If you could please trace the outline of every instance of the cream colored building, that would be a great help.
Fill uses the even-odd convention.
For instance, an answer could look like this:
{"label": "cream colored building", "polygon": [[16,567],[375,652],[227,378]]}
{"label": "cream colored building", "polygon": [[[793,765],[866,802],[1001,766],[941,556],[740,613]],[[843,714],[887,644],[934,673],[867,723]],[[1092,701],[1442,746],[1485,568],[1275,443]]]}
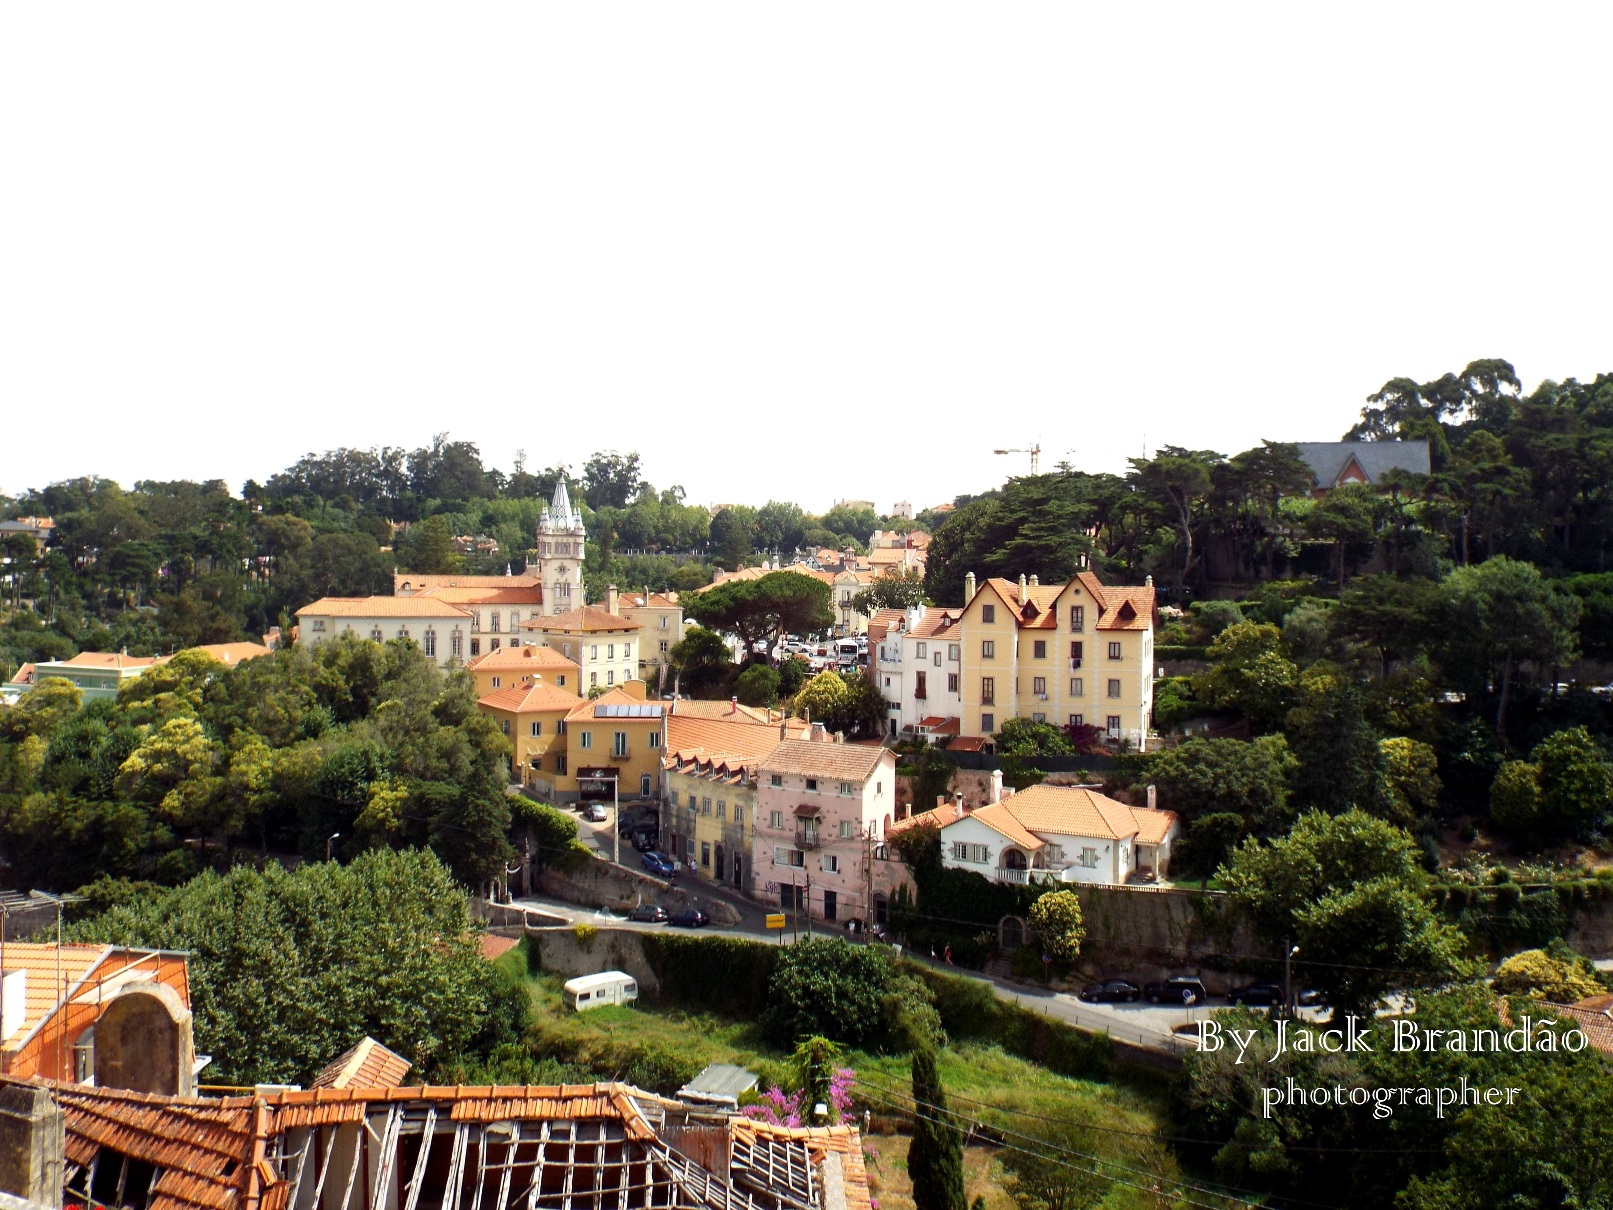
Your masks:
{"label": "cream colored building", "polygon": [[349,632],[360,638],[381,642],[396,639],[415,640],[425,655],[445,667],[465,660],[473,622],[472,611],[467,607],[427,596],[396,597],[376,596],[359,598],[321,598],[296,612],[298,641],[312,646]]}
{"label": "cream colored building", "polygon": [[462,606],[470,613],[471,621],[467,645],[467,660],[474,660],[489,653],[520,646],[522,642],[521,622],[539,616],[543,611],[543,596],[537,585],[519,585],[490,590],[478,587],[432,587],[417,593],[413,599],[437,599]]}
{"label": "cream colored building", "polygon": [[670,669],[670,649],[681,639],[683,631],[683,613],[677,592],[657,593],[622,593],[612,586],[607,589],[605,609],[640,626],[638,674],[647,684],[658,685],[663,668]]}
{"label": "cream colored building", "polygon": [[662,847],[695,875],[728,885],[748,894],[755,890],[751,856],[755,819],[757,765],[783,738],[801,738],[810,732],[810,725],[799,719],[777,724],[758,723],[738,714],[723,718],[705,718],[670,712],[666,719],[666,749],[662,764],[664,798]]}
{"label": "cream colored building", "polygon": [[508,647],[487,653],[472,660],[467,666],[473,677],[478,697],[515,686],[529,684],[539,680],[566,691],[574,697],[579,696],[580,670],[574,659],[567,659],[561,652],[536,643],[529,642],[519,647]]}
{"label": "cream colored building", "polygon": [[583,606],[561,614],[540,616],[522,624],[531,641],[548,646],[579,665],[581,672],[580,692],[585,695],[595,689],[603,690],[640,681],[638,659],[640,624],[593,606]]}
{"label": "cream colored building", "polygon": [[566,740],[564,719],[580,702],[574,693],[537,679],[510,686],[480,697],[477,704],[481,712],[495,721],[515,749],[511,758],[511,778],[522,785],[548,791],[555,781],[566,774]]}
{"label": "cream colored building", "polygon": [[958,626],[961,637],[961,733],[989,737],[1009,718],[1022,717],[1062,726],[1074,723],[1096,726],[1108,740],[1140,746],[1149,732],[1152,701],[1154,590],[1151,581],[1143,586],[1106,586],[1091,572],[1081,572],[1065,583],[1042,585],[1035,580],[989,579],[976,586],[974,574],[966,575],[966,598]]}

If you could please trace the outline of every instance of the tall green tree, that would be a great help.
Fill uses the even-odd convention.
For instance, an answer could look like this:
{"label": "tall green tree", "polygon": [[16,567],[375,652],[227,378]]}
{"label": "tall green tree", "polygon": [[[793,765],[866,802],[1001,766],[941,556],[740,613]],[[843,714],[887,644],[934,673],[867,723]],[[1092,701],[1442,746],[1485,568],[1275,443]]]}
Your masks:
{"label": "tall green tree", "polygon": [[732,579],[684,598],[685,614],[704,627],[736,636],[747,653],[764,641],[770,649],[788,633],[807,634],[825,631],[834,625],[830,585],[800,572],[778,571],[752,579]]}
{"label": "tall green tree", "polygon": [[914,1103],[913,1137],[908,1152],[908,1169],[916,1210],[965,1210],[961,1140],[959,1127],[948,1109],[933,1049],[919,1046],[911,1055],[911,1092]]}
{"label": "tall green tree", "polygon": [[1416,843],[1409,834],[1362,811],[1353,809],[1335,817],[1314,811],[1301,816],[1288,836],[1265,841],[1250,839],[1240,846],[1220,873],[1233,903],[1247,913],[1257,933],[1278,953],[1291,942],[1301,947],[1295,966],[1305,980],[1323,991],[1336,1013],[1368,1013],[1379,997],[1396,989],[1439,985],[1469,973],[1461,932],[1437,919],[1417,889],[1423,880]]}
{"label": "tall green tree", "polygon": [[1504,743],[1507,711],[1519,665],[1525,661],[1548,673],[1574,658],[1580,600],[1544,579],[1537,567],[1501,555],[1479,564],[1455,569],[1441,586],[1445,600],[1442,660],[1448,672],[1463,677],[1477,696],[1488,682],[1496,686],[1495,729]]}

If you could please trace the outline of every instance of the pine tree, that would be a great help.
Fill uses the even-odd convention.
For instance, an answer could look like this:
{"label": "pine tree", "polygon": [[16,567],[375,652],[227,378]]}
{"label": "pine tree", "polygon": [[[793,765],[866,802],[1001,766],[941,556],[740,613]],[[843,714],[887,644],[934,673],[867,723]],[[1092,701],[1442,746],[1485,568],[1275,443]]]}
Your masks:
{"label": "pine tree", "polygon": [[958,1127],[947,1109],[937,1070],[935,1053],[929,1046],[920,1046],[912,1052],[912,1095],[915,1105],[913,1138],[908,1155],[908,1167],[916,1210],[965,1210],[961,1142]]}

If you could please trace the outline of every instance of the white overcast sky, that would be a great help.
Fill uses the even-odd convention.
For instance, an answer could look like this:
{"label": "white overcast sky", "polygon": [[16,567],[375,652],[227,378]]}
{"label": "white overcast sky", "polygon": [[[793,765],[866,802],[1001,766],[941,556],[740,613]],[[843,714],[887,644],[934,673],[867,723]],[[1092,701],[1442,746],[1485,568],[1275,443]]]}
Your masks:
{"label": "white overcast sky", "polygon": [[815,510],[842,496],[931,504],[1025,469],[990,450],[1041,441],[1045,460],[1116,471],[1147,442],[1237,451],[1260,439],[1337,439],[1374,388],[1397,374],[1427,379],[1483,356],[1510,358],[1528,384],[1613,370],[1611,5],[734,3],[220,4],[7,4],[0,19],[0,492],[88,473],[115,478],[264,478],[310,449],[427,443],[436,431],[478,443],[489,466],[581,464],[594,449],[640,450],[649,480],[704,502],[792,498]]}

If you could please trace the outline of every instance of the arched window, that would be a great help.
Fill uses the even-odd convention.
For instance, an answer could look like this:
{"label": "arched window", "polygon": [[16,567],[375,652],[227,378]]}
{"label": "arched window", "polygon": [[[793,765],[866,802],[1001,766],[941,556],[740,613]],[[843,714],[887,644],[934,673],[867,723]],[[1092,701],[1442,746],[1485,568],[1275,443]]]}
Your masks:
{"label": "arched window", "polygon": [[380,642],[383,640],[383,635],[378,625],[372,628],[370,636],[373,641]]}
{"label": "arched window", "polygon": [[453,660],[461,660],[463,656],[463,633],[456,627],[450,634],[450,655]]}
{"label": "arched window", "polygon": [[436,658],[436,636],[433,628],[428,628],[423,637],[423,650],[425,655],[429,658]]}

